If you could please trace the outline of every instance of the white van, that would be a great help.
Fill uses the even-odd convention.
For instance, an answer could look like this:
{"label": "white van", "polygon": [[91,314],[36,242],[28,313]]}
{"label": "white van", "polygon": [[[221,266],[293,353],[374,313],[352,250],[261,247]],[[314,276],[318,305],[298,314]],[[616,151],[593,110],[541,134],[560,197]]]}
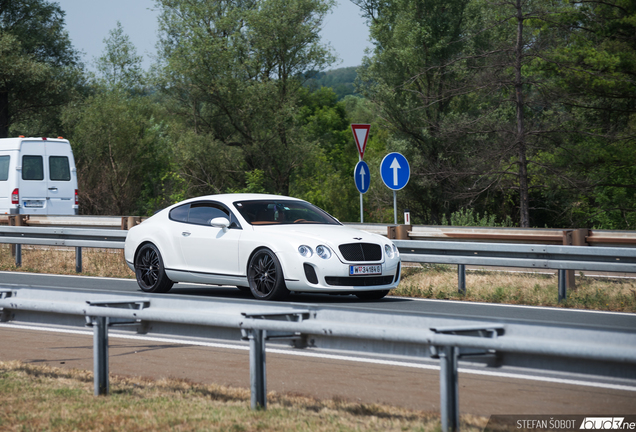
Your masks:
{"label": "white van", "polygon": [[78,191],[76,167],[69,141],[61,138],[56,139],[44,138],[30,138],[20,137],[0,139],[0,214],[66,215],[78,214]]}

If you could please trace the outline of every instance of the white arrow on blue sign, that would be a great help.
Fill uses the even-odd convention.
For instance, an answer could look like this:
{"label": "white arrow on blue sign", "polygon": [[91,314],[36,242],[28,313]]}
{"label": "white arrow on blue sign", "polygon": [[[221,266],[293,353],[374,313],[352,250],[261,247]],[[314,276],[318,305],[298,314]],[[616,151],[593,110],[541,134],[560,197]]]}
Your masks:
{"label": "white arrow on blue sign", "polygon": [[396,190],[400,190],[405,187],[409,180],[410,176],[410,167],[406,159],[402,154],[393,152],[389,154],[382,160],[380,168],[381,177],[384,183],[389,189]]}
{"label": "white arrow on blue sign", "polygon": [[359,192],[363,194],[367,192],[369,188],[370,184],[370,171],[368,166],[366,162],[361,161],[356,164],[354,171],[354,178],[356,186]]}

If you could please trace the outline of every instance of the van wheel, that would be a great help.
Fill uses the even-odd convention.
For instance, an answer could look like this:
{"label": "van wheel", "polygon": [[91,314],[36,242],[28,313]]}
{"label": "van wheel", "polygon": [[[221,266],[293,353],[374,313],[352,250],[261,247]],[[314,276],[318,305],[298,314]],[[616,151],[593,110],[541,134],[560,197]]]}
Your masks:
{"label": "van wheel", "polygon": [[138,284],[142,291],[152,293],[164,293],[169,291],[173,287],[173,282],[166,275],[163,261],[159,252],[155,245],[151,243],[147,243],[142,246],[138,252],[135,261],[135,271]]}

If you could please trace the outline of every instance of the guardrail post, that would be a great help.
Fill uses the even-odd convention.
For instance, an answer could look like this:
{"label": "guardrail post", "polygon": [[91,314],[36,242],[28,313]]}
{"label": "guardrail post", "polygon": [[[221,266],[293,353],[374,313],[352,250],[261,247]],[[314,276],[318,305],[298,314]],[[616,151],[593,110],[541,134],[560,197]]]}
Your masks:
{"label": "guardrail post", "polygon": [[94,358],[94,396],[105,395],[109,394],[109,372],[108,349],[108,317],[92,317],[91,320],[94,331],[93,350]]}
{"label": "guardrail post", "polygon": [[464,295],[466,294],[466,274],[465,265],[463,264],[459,264],[458,267],[458,292]]}
{"label": "guardrail post", "polygon": [[81,273],[82,271],[82,247],[77,247],[75,248],[76,254],[76,273]]}
{"label": "guardrail post", "polygon": [[[15,259],[15,263],[16,267],[21,267],[22,261],[21,244],[11,245],[11,252]],[[9,226],[21,226],[25,225],[24,216],[21,215],[9,216]]]}
{"label": "guardrail post", "polygon": [[409,240],[409,234],[412,229],[412,225],[397,225],[393,226],[387,226],[387,238],[391,239],[404,240]]}
{"label": "guardrail post", "polygon": [[256,409],[261,408],[266,410],[266,365],[265,346],[266,330],[253,329],[248,331],[248,335],[250,346],[250,376],[251,398],[251,408]]}
{"label": "guardrail post", "polygon": [[562,269],[558,269],[558,300],[559,304],[562,301],[567,299],[567,291],[566,276],[567,270]]}
{"label": "guardrail post", "polygon": [[[582,246],[587,246],[586,239],[589,234],[589,229],[576,229],[574,230],[569,230],[563,231],[563,245]],[[565,276],[565,280],[566,288],[572,289],[576,289],[575,278],[575,270],[566,270]]]}
{"label": "guardrail post", "polygon": [[454,432],[459,430],[459,400],[458,377],[457,366],[458,348],[451,346],[437,347],[440,360],[440,401],[442,428],[443,432]]}

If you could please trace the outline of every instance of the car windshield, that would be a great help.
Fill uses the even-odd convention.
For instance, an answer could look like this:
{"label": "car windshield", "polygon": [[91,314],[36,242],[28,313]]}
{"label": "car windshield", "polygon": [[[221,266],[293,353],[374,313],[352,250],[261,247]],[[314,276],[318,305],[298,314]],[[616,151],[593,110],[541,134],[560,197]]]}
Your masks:
{"label": "car windshield", "polygon": [[296,224],[320,224],[341,225],[338,221],[327,213],[319,208],[309,203],[303,201],[283,200],[257,200],[255,201],[247,201],[235,202],[234,205],[246,221],[253,225]]}

